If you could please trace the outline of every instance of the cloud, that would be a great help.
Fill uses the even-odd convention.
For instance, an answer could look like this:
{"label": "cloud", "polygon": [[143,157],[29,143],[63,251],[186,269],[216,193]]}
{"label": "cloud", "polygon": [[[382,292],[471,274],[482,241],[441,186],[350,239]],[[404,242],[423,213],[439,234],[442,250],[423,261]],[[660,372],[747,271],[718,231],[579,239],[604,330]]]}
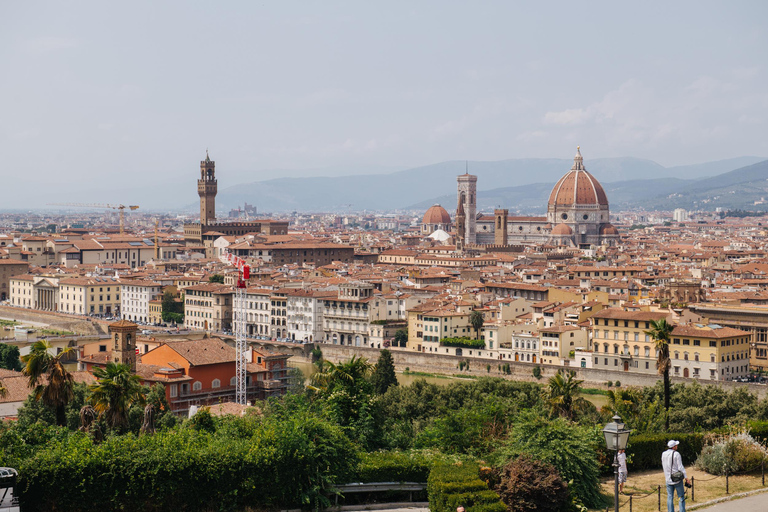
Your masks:
{"label": "cloud", "polygon": [[31,53],[40,54],[53,52],[66,49],[79,47],[80,43],[77,39],[64,37],[46,36],[27,40],[22,43],[23,49]]}
{"label": "cloud", "polygon": [[589,111],[584,109],[569,109],[559,112],[547,112],[544,117],[544,124],[551,124],[563,126],[576,125],[585,123],[590,117]]}

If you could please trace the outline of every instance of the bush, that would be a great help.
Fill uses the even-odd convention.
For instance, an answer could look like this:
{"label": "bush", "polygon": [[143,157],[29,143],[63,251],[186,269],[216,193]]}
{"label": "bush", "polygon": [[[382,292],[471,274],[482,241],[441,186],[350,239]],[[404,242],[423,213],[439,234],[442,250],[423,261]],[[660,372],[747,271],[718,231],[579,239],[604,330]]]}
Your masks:
{"label": "bush", "polygon": [[765,447],[746,432],[740,432],[732,435],[718,436],[708,439],[711,444],[705,445],[695,463],[698,468],[711,474],[722,475],[727,473],[732,474],[744,472],[750,472],[760,468],[767,454]]}
{"label": "bush", "polygon": [[575,498],[589,508],[598,508],[602,503],[599,478],[600,468],[597,458],[598,449],[605,444],[603,437],[599,429],[577,426],[561,418],[553,420],[540,417],[533,413],[521,414],[511,432],[510,439],[493,454],[496,466],[501,467],[524,454],[554,466],[564,480],[572,482],[570,491]]}
{"label": "bush", "polygon": [[432,469],[429,476],[427,488],[429,498],[430,512],[454,512],[459,505],[465,507],[466,512],[506,512],[507,507],[500,499],[497,493],[489,489],[487,484],[479,478],[479,467],[473,463],[451,465],[444,463],[438,463]]}
{"label": "bush", "polygon": [[613,382],[609,380],[609,381],[606,382],[606,386],[609,387],[609,388],[613,386]]}
{"label": "bush", "polygon": [[678,451],[681,455],[684,465],[693,463],[702,450],[704,437],[702,433],[665,433],[661,434],[650,434],[630,435],[627,450],[627,458],[632,469],[637,470],[661,469],[661,455],[667,448],[667,443],[670,439],[679,440]]}
{"label": "bush", "polygon": [[466,337],[447,337],[440,340],[440,345],[445,346],[482,349],[485,348],[485,342],[482,340],[478,340]]}
{"label": "bush", "polygon": [[617,380],[615,383],[615,387],[621,387],[621,382]]}
{"label": "bush", "polygon": [[570,495],[567,484],[563,481],[556,469],[551,465],[532,458],[527,455],[523,455],[517,459],[509,462],[502,470],[500,482],[497,488],[503,502],[507,505],[509,512],[557,512],[563,510],[570,502]]}
{"label": "bush", "polygon": [[419,452],[405,452],[397,451],[381,452],[362,453],[360,463],[354,481],[363,482],[427,482],[432,462],[431,458]]}
{"label": "bush", "polygon": [[542,375],[541,369],[538,365],[533,368],[533,376],[537,379],[541,379]]}

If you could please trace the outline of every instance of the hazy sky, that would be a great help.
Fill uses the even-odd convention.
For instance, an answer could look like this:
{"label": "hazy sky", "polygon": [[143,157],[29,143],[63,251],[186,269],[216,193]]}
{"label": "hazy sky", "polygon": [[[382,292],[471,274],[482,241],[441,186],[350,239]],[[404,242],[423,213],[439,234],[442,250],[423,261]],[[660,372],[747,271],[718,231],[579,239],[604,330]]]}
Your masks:
{"label": "hazy sky", "polygon": [[768,2],[625,2],[313,1],[153,2],[46,2],[4,1],[0,5],[0,152],[3,159],[1,207],[16,207],[51,199],[56,191],[74,201],[140,201],[136,191],[148,179],[163,187],[183,179],[183,192],[195,201],[195,176],[207,147],[218,165],[220,188],[234,184],[235,177],[253,181],[279,175],[266,169],[329,169],[334,173],[412,167],[451,159],[488,160],[527,157],[571,158],[578,143],[586,159],[615,156],[648,158],[668,166],[747,155],[768,156]]}

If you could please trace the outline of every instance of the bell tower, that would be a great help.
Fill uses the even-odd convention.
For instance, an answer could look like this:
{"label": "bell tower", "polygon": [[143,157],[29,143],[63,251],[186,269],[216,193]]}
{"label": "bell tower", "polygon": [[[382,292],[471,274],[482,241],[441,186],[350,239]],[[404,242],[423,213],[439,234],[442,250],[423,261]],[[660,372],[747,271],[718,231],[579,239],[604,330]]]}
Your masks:
{"label": "bell tower", "polygon": [[508,209],[494,209],[495,220],[494,241],[495,245],[506,246],[508,242],[508,234],[507,230],[508,224],[508,217],[509,213]]}
{"label": "bell tower", "polygon": [[215,207],[215,199],[217,192],[217,181],[215,175],[215,162],[210,159],[206,150],[206,159],[201,161],[200,168],[201,175],[198,181],[198,193],[200,197],[200,222],[203,227],[216,220]]}
{"label": "bell tower", "polygon": [[131,322],[124,320],[119,321],[108,326],[108,330],[111,336],[112,350],[112,360],[116,363],[128,365],[134,373],[136,369],[136,337],[138,326]]}

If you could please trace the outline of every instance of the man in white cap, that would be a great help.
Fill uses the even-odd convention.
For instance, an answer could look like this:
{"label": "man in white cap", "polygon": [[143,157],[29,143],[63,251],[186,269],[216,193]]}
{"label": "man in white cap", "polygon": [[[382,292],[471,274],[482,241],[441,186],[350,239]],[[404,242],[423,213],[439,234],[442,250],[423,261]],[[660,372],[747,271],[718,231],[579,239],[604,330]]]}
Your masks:
{"label": "man in white cap", "polygon": [[674,494],[676,490],[679,498],[679,512],[685,512],[685,492],[684,485],[690,485],[685,469],[683,465],[681,456],[678,452],[679,441],[674,440],[670,440],[667,444],[668,449],[662,454],[662,465],[666,483],[667,493],[667,508],[668,512],[674,512]]}

